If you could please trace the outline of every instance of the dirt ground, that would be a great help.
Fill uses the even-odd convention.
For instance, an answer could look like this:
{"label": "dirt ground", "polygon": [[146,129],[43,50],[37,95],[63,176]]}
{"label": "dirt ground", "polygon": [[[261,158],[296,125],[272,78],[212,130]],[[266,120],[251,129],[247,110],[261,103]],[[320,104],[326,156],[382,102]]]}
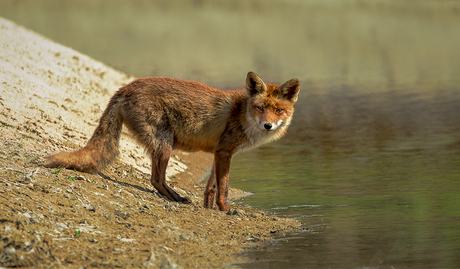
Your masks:
{"label": "dirt ground", "polygon": [[[149,182],[149,160],[144,156],[142,148],[132,141],[127,133],[123,133],[120,158],[96,176],[65,169],[49,169],[42,166],[46,155],[64,150],[72,150],[82,147],[91,135],[111,95],[120,87],[135,78],[124,74],[71,49],[55,43],[9,21],[0,18],[0,134],[0,267],[60,267],[81,268],[92,267],[123,268],[142,267],[165,268],[198,268],[221,267],[246,260],[240,253],[247,247],[259,247],[272,242],[269,236],[298,228],[300,224],[294,220],[274,217],[265,212],[233,203],[229,213],[202,208],[203,184],[199,182],[212,162],[211,154],[174,152],[168,170],[169,183],[180,193],[191,198],[194,204],[185,205],[167,201],[154,191]],[[245,195],[242,191],[231,188],[230,197]]]}

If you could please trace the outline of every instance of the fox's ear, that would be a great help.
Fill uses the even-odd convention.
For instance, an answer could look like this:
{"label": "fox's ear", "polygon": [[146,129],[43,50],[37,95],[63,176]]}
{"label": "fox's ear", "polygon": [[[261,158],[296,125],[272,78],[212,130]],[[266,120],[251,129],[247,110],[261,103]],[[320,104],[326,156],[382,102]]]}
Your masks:
{"label": "fox's ear", "polygon": [[290,80],[281,85],[278,89],[278,90],[285,98],[294,103],[295,102],[297,101],[299,92],[300,90],[300,84],[298,79],[294,78]]}
{"label": "fox's ear", "polygon": [[249,72],[247,75],[246,84],[246,88],[250,96],[252,96],[256,94],[261,94],[265,92],[266,90],[266,86],[262,79],[256,74],[253,72]]}

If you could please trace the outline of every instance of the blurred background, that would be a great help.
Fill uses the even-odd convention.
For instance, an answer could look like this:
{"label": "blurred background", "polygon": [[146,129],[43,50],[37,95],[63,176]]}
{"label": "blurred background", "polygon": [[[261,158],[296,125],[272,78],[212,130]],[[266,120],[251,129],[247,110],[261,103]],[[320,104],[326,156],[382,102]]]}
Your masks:
{"label": "blurred background", "polygon": [[182,0],[160,1],[85,0],[71,1],[33,0],[1,0],[0,16],[14,21],[58,42],[87,54],[120,70],[138,77],[153,76],[167,76],[200,81],[220,89],[243,88],[247,71],[255,71],[267,82],[281,83],[296,76],[301,82],[301,92],[292,125],[283,140],[234,157],[230,185],[255,193],[244,199],[244,203],[263,208],[278,215],[299,218],[309,232],[287,235],[290,239],[264,251],[251,251],[246,254],[259,262],[239,266],[251,268],[261,267],[322,268],[334,267],[351,268],[460,268],[460,1],[285,0]]}
{"label": "blurred background", "polygon": [[121,70],[139,77],[150,76],[171,76],[199,80],[217,87],[240,87],[248,70],[253,70],[274,81],[285,80],[294,76],[308,83],[376,83],[387,86],[412,83],[451,82],[459,79],[460,37],[458,30],[460,7],[456,1],[388,1],[236,0],[155,1],[139,0],[128,1],[118,0],[94,1],[86,0],[70,1],[36,0],[2,0],[0,15],[17,22],[63,44],[88,54]]}

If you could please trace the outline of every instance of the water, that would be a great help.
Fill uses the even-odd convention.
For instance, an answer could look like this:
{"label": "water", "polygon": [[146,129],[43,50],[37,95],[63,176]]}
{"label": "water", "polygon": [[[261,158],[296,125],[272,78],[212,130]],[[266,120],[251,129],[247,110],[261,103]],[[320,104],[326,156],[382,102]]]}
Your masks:
{"label": "water", "polygon": [[[244,198],[244,203],[268,209],[279,216],[293,217],[303,222],[308,231],[297,234],[288,234],[282,237],[279,245],[252,252],[247,256],[260,261],[243,267],[250,268],[359,268],[368,266],[375,268],[458,268],[460,264],[460,180],[460,157],[456,151],[445,149],[393,149],[347,153],[340,152],[314,153],[301,159],[294,145],[281,145],[237,158],[233,164],[231,185],[254,191],[255,195]],[[252,174],[245,171],[246,157],[254,162]]]}
{"label": "water", "polygon": [[460,268],[460,123],[460,3],[455,1],[360,1],[244,0],[158,1],[136,0],[77,1],[5,0],[1,2],[0,15],[24,25],[56,41],[86,53],[123,71],[138,76],[168,76],[197,80],[219,88],[243,87],[247,71],[255,71],[268,82],[283,82],[293,77],[301,80],[301,92],[292,125],[283,140],[234,157],[231,170],[231,185],[255,193],[243,199],[244,203],[265,209],[277,215],[298,218],[304,225],[304,232],[277,235],[278,243],[245,253],[255,262],[237,265],[244,268]]}

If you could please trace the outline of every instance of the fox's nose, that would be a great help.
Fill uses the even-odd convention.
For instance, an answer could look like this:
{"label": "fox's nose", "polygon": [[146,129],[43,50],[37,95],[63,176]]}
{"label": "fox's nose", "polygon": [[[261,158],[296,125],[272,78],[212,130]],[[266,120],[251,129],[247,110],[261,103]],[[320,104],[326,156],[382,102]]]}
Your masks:
{"label": "fox's nose", "polygon": [[265,122],[264,127],[266,130],[270,130],[272,128],[272,124],[268,123],[266,123]]}

